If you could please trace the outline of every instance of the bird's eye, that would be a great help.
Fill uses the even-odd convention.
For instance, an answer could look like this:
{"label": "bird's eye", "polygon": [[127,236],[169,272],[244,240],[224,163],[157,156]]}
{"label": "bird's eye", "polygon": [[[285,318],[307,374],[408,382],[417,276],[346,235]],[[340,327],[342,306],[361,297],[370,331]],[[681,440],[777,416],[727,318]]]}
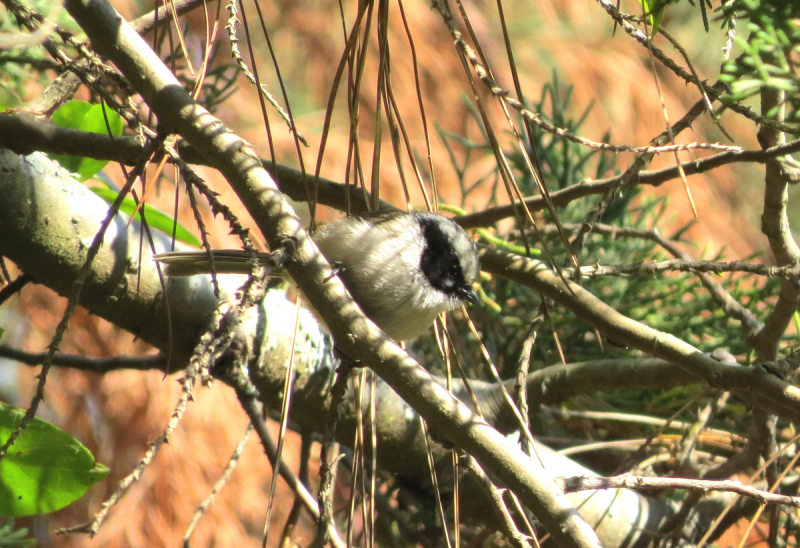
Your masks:
{"label": "bird's eye", "polygon": [[460,271],[460,267],[457,262],[452,262],[454,263],[451,263],[448,269],[448,274],[455,277],[459,275]]}

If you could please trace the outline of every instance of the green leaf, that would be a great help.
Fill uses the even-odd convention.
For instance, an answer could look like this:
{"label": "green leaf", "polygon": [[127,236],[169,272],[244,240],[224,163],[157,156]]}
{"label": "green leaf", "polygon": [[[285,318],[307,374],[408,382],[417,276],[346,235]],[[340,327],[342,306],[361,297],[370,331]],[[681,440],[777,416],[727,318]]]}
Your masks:
{"label": "green leaf", "polygon": [[796,310],[793,315],[793,321],[797,335],[798,338],[800,338],[800,315]]}
{"label": "green leaf", "polygon": [[643,7],[644,13],[648,18],[651,28],[650,38],[656,35],[659,29],[666,5],[671,1],[669,0],[638,0]]}
{"label": "green leaf", "polygon": [[[201,245],[197,239],[186,227],[181,224],[176,222],[172,216],[151,206],[143,205],[139,211],[143,210],[149,227],[155,228],[169,235],[172,235],[174,226],[176,240],[195,247],[200,247]],[[115,201],[119,193],[115,190],[105,187],[89,187],[92,191],[108,203],[111,204]],[[123,199],[120,210],[131,217],[136,210],[136,202],[128,196]],[[141,220],[140,212],[136,212],[136,219]]]}
{"label": "green leaf", "polygon": [[[114,137],[123,133],[123,119],[109,108],[99,104],[93,105],[83,101],[72,100],[60,107],[52,116],[52,123],[56,126],[102,134],[108,134],[109,126]],[[91,178],[107,164],[109,160],[100,160],[78,156],[55,154],[49,154],[51,158],[57,161],[66,169],[77,174],[82,181]],[[105,122],[108,117],[108,128]],[[105,117],[103,113],[105,108]]]}
{"label": "green leaf", "polygon": [[[105,478],[110,471],[104,466],[96,462],[89,450],[67,433],[42,419],[34,418],[28,426],[20,435],[0,463],[0,515],[15,517],[43,514],[59,510],[83,496],[90,487]],[[25,415],[23,410],[0,403],[0,443],[5,443]]]}

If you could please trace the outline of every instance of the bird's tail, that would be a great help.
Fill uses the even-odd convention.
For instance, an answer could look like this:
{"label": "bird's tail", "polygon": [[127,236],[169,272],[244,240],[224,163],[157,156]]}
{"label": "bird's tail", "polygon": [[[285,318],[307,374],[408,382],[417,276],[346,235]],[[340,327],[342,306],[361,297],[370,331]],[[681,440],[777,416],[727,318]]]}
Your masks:
{"label": "bird's tail", "polygon": [[270,253],[254,252],[239,250],[214,250],[210,251],[186,251],[161,253],[154,256],[154,260],[166,265],[165,274],[169,276],[191,276],[199,274],[209,274],[213,271],[219,274],[228,273],[250,274],[254,262],[266,263],[270,257]]}

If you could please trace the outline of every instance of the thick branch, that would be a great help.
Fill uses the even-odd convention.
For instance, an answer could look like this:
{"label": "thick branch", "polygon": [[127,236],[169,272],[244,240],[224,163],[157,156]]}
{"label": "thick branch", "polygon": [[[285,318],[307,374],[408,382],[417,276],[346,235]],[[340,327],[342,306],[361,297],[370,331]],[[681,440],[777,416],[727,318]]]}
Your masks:
{"label": "thick branch", "polygon": [[[294,331],[294,307],[281,292],[271,292],[239,329],[233,348],[253,348],[254,358],[249,371],[266,407],[279,410],[284,392],[285,365],[292,361],[297,369],[292,391],[291,422],[310,432],[322,432],[327,411],[326,397],[331,371],[335,364],[331,342],[308,311],[301,310],[294,359],[289,359]],[[79,250],[84,233],[93,233],[107,206],[61,170],[58,177],[51,161],[38,155],[25,159],[5,151],[0,160],[16,159],[17,164],[39,160],[40,168],[26,172],[30,179],[9,179],[16,188],[28,188],[28,192],[6,193],[8,200],[0,201],[0,220],[13,218],[12,212],[26,209],[25,202],[33,195],[32,209],[58,212],[64,220],[78,219],[79,232],[69,223],[29,222],[30,231],[6,232],[7,225],[0,221],[0,243],[17,250],[12,258],[36,279],[56,280],[68,288],[82,262],[71,254],[48,256],[62,250]],[[564,366],[560,364],[529,374],[527,381],[532,400],[541,403],[557,403],[575,395],[624,388],[668,387],[695,382],[694,377],[658,360],[613,360]],[[159,305],[160,293],[140,292],[142,300],[132,303],[124,290],[134,286],[138,267],[136,240],[128,241],[115,234],[106,244],[94,265],[96,272],[90,278],[84,303],[90,310],[123,326],[126,319],[135,325],[163,325],[164,310]],[[379,381],[377,399],[380,403],[376,420],[379,465],[411,485],[430,486],[426,450],[417,414],[385,384]],[[609,516],[635,516],[658,521],[665,510],[659,503],[640,497],[606,498],[577,496],[569,500],[582,503],[579,511],[605,525],[598,530],[604,544],[612,548],[625,531],[637,530],[643,524],[610,520]],[[172,284],[190,282],[192,300],[173,310],[173,323],[196,322],[196,332],[184,328],[176,332],[175,346],[191,348],[205,325],[199,318],[208,318],[216,305],[209,277],[169,280],[170,288],[183,286]],[[506,432],[519,426],[494,384],[472,381],[472,387],[488,420]],[[101,372],[124,367],[163,369],[165,363],[157,358],[93,361],[75,355],[56,358],[56,364]],[[337,441],[351,447],[357,422],[353,403],[342,406]],[[556,475],[589,474],[585,469],[576,472],[574,462],[538,446],[539,454],[548,453],[547,470]],[[434,444],[438,472],[445,475],[451,467],[450,452]],[[0,347],[0,356],[35,364],[40,356]],[[464,516],[486,515],[481,498],[465,495],[472,507],[464,509]],[[158,286],[157,274],[152,267],[143,267],[141,273],[142,287]],[[106,254],[108,249],[123,249],[126,244],[129,251],[118,255],[133,258],[114,268],[114,257]],[[103,269],[130,271],[130,278],[108,279],[102,276]],[[222,275],[219,281],[232,292],[243,278]],[[637,511],[621,512],[611,510],[621,503],[642,505]],[[169,343],[164,336],[147,339],[166,353]],[[110,303],[93,298],[97,292],[123,296]],[[456,392],[464,402],[469,399],[456,381]],[[41,248],[37,241],[58,243],[52,248]],[[187,294],[178,292],[172,299],[181,303]],[[175,359],[169,371],[178,371],[181,366]]]}
{"label": "thick branch", "polygon": [[[76,183],[65,170],[41,154],[20,156],[0,148],[0,165],[4,168],[0,181],[0,254],[13,261],[36,281],[53,289],[63,296],[72,295],[73,283],[84,263],[86,250],[108,208],[107,204],[85,187]],[[86,282],[80,304],[156,347],[168,350],[169,328],[161,287],[152,261],[141,265],[138,258],[140,246],[138,224],[128,229],[126,216],[120,215],[107,232],[105,241],[93,264],[93,273]],[[217,301],[210,295],[196,291],[197,279],[174,279],[169,281],[169,306],[172,319],[173,367],[183,368],[201,331],[205,327]],[[164,235],[157,243],[162,251],[169,250],[169,238]]]}
{"label": "thick branch", "polygon": [[[778,266],[797,266],[800,262],[800,250],[791,232],[787,211],[789,184],[798,182],[798,172],[779,159],[775,158],[766,162],[764,206],[762,217],[762,231],[767,237]],[[775,359],[779,342],[786,330],[800,303],[800,282],[795,279],[782,279],[780,296],[761,330],[755,337],[754,346],[760,361]],[[765,148],[781,144],[783,137],[779,132],[763,125],[758,134],[759,141]],[[762,94],[762,111],[766,112],[778,107],[781,103],[783,93],[777,90],[764,90]]]}
{"label": "thick branch", "polygon": [[[111,139],[108,135],[54,126],[48,122],[24,115],[0,114],[0,148],[8,148],[20,154],[27,154],[36,151],[58,154],[67,154],[121,162],[133,166],[144,149],[140,140],[132,136],[122,136]],[[319,203],[345,211],[349,205],[353,214],[366,212],[369,195],[351,185],[346,185],[322,178],[314,179],[313,175],[261,158],[262,165],[273,177],[281,192],[297,201],[306,201],[308,197],[306,190],[307,185],[318,184],[317,198]],[[209,166],[209,161],[184,140],[179,140],[176,146],[178,153],[186,163]],[[397,208],[380,200],[380,210],[393,210]]]}
{"label": "thick branch", "polygon": [[760,368],[749,368],[723,364],[707,356],[691,345],[671,335],[658,331],[624,316],[578,285],[564,280],[552,271],[542,262],[484,247],[481,251],[482,266],[484,270],[530,287],[569,309],[579,317],[613,340],[667,361],[713,386],[734,392],[773,414],[792,420],[800,419],[800,390]]}
{"label": "thick branch", "polygon": [[[80,155],[113,161],[121,161],[132,166],[143,149],[137,138],[130,136],[117,137],[113,141],[105,135],[58,127],[29,117],[0,114],[0,146],[24,153],[39,151],[51,153]],[[360,189],[356,192],[353,187],[322,178],[314,181],[313,177],[293,168],[262,159],[262,166],[274,176],[280,191],[297,201],[306,201],[305,184],[319,184],[318,203],[342,210],[346,209],[348,192],[353,214],[365,211],[369,195]],[[706,172],[718,167],[733,163],[764,163],[771,159],[800,151],[800,139],[762,150],[748,150],[740,152],[726,152],[681,164],[686,176]],[[614,177],[583,182],[549,194],[555,206],[562,207],[579,198],[602,193],[621,182],[623,175]],[[489,208],[454,219],[465,228],[488,226],[513,215],[516,206],[522,214],[522,206],[518,204]],[[640,172],[630,185],[644,185],[657,186],[679,177],[679,168],[675,166],[661,170]],[[186,142],[180,139],[177,146],[179,154],[188,164],[210,165],[208,161]],[[528,210],[535,211],[547,208],[543,198],[533,197],[525,200]],[[380,201],[381,210],[394,208],[390,204]]]}
{"label": "thick branch", "polygon": [[[785,144],[768,148],[764,150],[750,150],[739,152],[725,152],[702,159],[680,164],[687,176],[708,171],[726,164],[741,162],[755,162],[762,163],[777,157],[800,151],[800,138]],[[625,173],[618,176],[604,179],[584,181],[561,190],[550,193],[550,198],[556,207],[562,207],[581,197],[604,193],[621,182]],[[521,211],[522,206],[518,204],[490,208],[458,218],[460,224],[465,228],[487,226],[514,215],[514,207]],[[661,170],[640,172],[636,178],[621,186],[620,189],[636,185],[648,185],[656,187],[679,176],[679,168],[675,166]],[[546,204],[542,197],[526,198],[525,203],[530,211],[545,210]]]}
{"label": "thick branch", "polygon": [[168,131],[179,133],[223,173],[261,230],[271,247],[276,247],[289,236],[297,241],[297,252],[287,269],[305,295],[330,328],[338,346],[343,353],[368,365],[420,413],[435,431],[473,455],[483,468],[508,485],[537,516],[560,546],[589,548],[600,545],[595,533],[580,517],[546,472],[520,451],[508,448],[502,436],[450,395],[421,367],[366,319],[306,233],[299,220],[261,164],[250,145],[233,134],[218,120],[192,101],[169,70],[108,3],[97,0],[68,0],[65,7],[87,34],[96,50],[113,61],[158,116],[160,125]]}

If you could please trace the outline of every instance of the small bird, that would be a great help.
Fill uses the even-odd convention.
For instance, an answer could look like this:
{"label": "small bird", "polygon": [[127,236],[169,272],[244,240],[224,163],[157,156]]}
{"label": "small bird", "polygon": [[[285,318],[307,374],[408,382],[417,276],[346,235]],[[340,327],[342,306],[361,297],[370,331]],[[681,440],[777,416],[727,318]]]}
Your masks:
{"label": "small bird", "polygon": [[[476,304],[480,301],[472,285],[478,278],[480,267],[476,245],[459,225],[442,215],[425,212],[392,212],[351,217],[322,226],[312,237],[324,256],[337,270],[338,275],[364,313],[389,336],[398,341],[412,339],[426,331],[440,313],[456,309],[465,301]],[[158,254],[155,259],[166,264],[168,275],[190,275],[211,272],[206,251]],[[241,250],[214,251],[214,266],[217,273],[249,273],[252,254]]]}

